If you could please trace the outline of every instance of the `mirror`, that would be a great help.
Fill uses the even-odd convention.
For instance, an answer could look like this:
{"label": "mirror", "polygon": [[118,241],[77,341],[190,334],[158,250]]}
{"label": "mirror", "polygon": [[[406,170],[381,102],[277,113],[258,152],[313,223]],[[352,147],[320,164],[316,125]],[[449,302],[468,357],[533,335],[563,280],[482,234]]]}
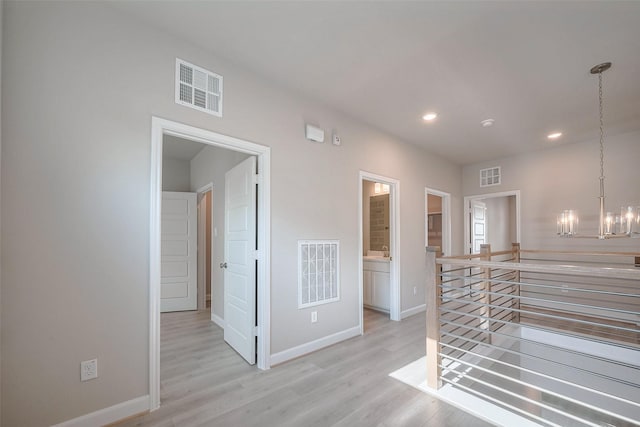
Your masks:
{"label": "mirror", "polygon": [[363,255],[388,256],[391,250],[390,244],[391,238],[390,228],[391,210],[391,204],[390,189],[388,185],[373,181],[363,180],[362,207],[363,243]]}
{"label": "mirror", "polygon": [[382,194],[384,195],[370,196],[370,249],[378,251],[389,251],[390,240],[389,221],[389,194]]}

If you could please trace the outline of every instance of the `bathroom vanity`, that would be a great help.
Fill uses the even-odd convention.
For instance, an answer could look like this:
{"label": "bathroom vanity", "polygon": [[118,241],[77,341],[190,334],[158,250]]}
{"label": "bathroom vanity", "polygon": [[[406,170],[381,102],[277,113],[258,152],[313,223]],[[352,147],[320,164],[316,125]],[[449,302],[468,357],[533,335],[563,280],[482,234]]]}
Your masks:
{"label": "bathroom vanity", "polygon": [[364,256],[363,259],[363,303],[365,307],[388,313],[390,308],[390,260],[388,257],[376,256]]}

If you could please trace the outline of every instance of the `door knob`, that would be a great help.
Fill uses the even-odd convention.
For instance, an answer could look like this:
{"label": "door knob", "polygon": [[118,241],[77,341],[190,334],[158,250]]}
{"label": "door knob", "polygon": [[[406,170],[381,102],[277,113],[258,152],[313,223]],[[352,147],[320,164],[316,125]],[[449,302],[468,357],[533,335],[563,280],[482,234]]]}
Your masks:
{"label": "door knob", "polygon": [[222,268],[226,269],[227,268],[227,264],[225,261],[224,263],[220,263],[220,268]]}

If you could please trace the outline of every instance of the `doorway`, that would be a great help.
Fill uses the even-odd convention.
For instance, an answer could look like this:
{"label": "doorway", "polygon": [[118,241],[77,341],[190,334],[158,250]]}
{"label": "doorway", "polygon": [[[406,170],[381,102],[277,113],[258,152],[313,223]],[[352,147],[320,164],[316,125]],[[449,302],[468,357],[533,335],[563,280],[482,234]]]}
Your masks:
{"label": "doorway", "polygon": [[212,308],[212,267],[214,264],[212,245],[214,238],[213,228],[214,224],[213,215],[213,183],[211,182],[196,190],[197,198],[197,206],[198,236],[197,240],[198,248],[198,310],[210,311],[212,320],[220,326],[224,327],[220,317],[216,315],[215,320]]}
{"label": "doorway", "polygon": [[163,119],[152,117],[151,163],[150,240],[150,280],[149,284],[150,306],[149,316],[150,361],[149,386],[150,410],[156,410],[160,404],[160,296],[161,258],[161,219],[163,170],[162,165],[163,139],[166,135],[211,146],[226,149],[252,156],[258,161],[253,161],[255,180],[249,180],[259,186],[259,191],[253,193],[257,211],[255,217],[257,224],[256,244],[258,249],[253,252],[255,259],[256,293],[256,326],[251,328],[255,336],[258,369],[270,369],[270,311],[270,174],[270,148],[246,141]]}
{"label": "doorway", "polygon": [[451,256],[451,194],[430,188],[425,188],[425,246],[439,246],[444,256]]}
{"label": "doorway", "polygon": [[361,171],[359,178],[359,238],[360,322],[360,332],[364,333],[364,308],[371,309],[388,314],[391,320],[400,320],[400,235],[399,216],[400,182],[395,179],[367,172]]}
{"label": "doorway", "polygon": [[466,196],[464,200],[465,212],[464,218],[465,228],[465,254],[479,253],[481,244],[491,244],[491,251],[500,251],[511,250],[511,243],[520,243],[520,190],[471,196]]}

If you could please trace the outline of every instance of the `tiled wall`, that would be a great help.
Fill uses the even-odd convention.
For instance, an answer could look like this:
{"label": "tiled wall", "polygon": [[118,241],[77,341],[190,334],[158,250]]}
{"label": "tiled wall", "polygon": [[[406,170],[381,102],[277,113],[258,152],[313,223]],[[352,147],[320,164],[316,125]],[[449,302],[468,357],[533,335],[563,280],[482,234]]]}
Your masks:
{"label": "tiled wall", "polygon": [[385,195],[373,196],[370,199],[370,250],[382,250],[383,245],[389,248],[390,241],[389,224],[389,194],[383,194]]}

